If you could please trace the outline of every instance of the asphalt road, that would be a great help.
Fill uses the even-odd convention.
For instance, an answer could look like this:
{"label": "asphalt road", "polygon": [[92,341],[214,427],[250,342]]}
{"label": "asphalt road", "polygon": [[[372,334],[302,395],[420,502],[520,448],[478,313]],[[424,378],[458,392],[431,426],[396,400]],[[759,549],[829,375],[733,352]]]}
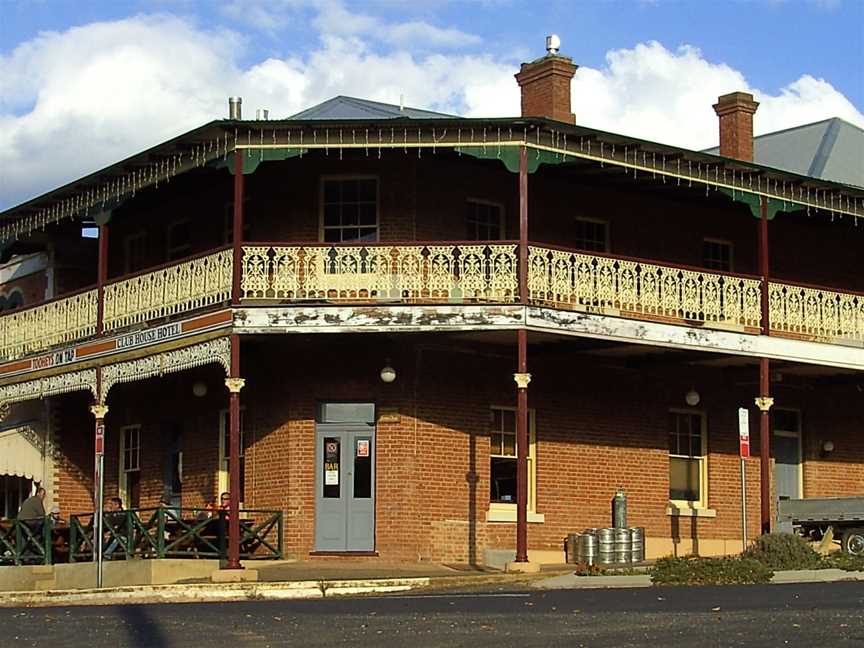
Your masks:
{"label": "asphalt road", "polygon": [[864,582],[822,584],[727,587],[460,593],[304,601],[0,609],[0,646],[26,646],[107,648],[117,646],[143,647],[302,646],[407,646],[414,648],[433,646],[496,646],[656,646],[864,646]]}

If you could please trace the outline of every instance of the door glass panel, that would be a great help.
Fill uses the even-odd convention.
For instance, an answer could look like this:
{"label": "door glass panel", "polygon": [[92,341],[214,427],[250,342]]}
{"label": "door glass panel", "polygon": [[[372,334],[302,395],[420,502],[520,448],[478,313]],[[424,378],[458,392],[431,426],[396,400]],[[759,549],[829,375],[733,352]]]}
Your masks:
{"label": "door glass panel", "polygon": [[366,499],[371,498],[372,492],[372,449],[371,438],[367,437],[355,438],[354,466],[353,475],[353,494],[355,499]]}
{"label": "door glass panel", "polygon": [[340,498],[340,439],[337,437],[324,437],[323,442],[323,495],[324,498]]}

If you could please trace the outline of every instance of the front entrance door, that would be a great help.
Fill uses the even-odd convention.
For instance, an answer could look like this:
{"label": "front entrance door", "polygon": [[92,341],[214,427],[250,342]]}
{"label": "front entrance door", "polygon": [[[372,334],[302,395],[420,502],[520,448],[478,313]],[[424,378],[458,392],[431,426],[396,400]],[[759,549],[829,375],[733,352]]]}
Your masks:
{"label": "front entrance door", "polygon": [[318,423],[316,427],[316,535],[315,546],[317,551],[374,551],[374,540],[375,485],[374,480],[374,423]]}
{"label": "front entrance door", "polygon": [[790,499],[796,499],[801,497],[801,442],[800,417],[798,411],[778,409],[773,412],[774,430],[772,441],[775,461],[774,474],[776,494],[778,501]]}

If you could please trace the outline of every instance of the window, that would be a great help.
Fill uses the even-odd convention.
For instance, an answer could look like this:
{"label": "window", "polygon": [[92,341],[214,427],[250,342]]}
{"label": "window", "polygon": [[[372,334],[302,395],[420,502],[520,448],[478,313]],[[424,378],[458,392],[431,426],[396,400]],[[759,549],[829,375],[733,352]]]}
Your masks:
{"label": "window", "polygon": [[139,233],[127,236],[124,241],[125,254],[124,265],[124,272],[127,274],[136,272],[146,267],[147,262],[148,238],[146,232],[139,232]]}
{"label": "window", "polygon": [[374,242],[378,240],[378,226],[377,197],[378,183],[376,178],[358,178],[330,179],[324,178],[322,182],[322,238],[324,242],[336,243],[354,241]]}
{"label": "window", "polygon": [[605,221],[593,219],[577,218],[574,225],[575,241],[576,248],[587,251],[603,252],[607,252],[609,248],[608,230],[608,226]]}
{"label": "window", "polygon": [[729,242],[712,239],[703,239],[703,267],[710,269],[731,272],[733,265],[733,245]]}
{"label": "window", "polygon": [[138,508],[140,504],[140,436],[141,425],[127,425],[120,429],[119,493],[120,497],[126,508]]}
{"label": "window", "polygon": [[466,240],[477,241],[494,241],[503,239],[503,208],[499,205],[485,202],[469,200],[467,204],[467,216],[466,220],[467,230]]}
{"label": "window", "polygon": [[[490,510],[494,508],[511,508],[515,511],[517,499],[516,472],[517,466],[516,429],[516,408],[493,407],[490,414]],[[529,453],[527,458],[528,464],[529,490],[528,511],[534,511],[536,498],[536,468],[535,464],[536,442],[533,411],[529,415]]]}
{"label": "window", "polygon": [[24,500],[28,498],[33,491],[33,481],[27,478],[10,475],[0,475],[0,519],[12,519],[16,518],[19,509]]}
{"label": "window", "polygon": [[669,478],[669,498],[674,502],[697,508],[706,508],[707,501],[707,434],[704,414],[690,411],[670,411],[669,448],[670,473]]}
{"label": "window", "polygon": [[172,261],[189,256],[192,252],[192,230],[190,222],[184,219],[172,223],[168,226],[167,235],[167,260]]}
{"label": "window", "polygon": [[[230,491],[230,416],[229,409],[220,411],[219,463],[218,486],[219,494]],[[245,438],[245,407],[241,407],[240,414],[240,458],[239,462],[240,482],[240,499],[241,507],[245,497],[245,449],[246,445]]]}
{"label": "window", "polygon": [[24,303],[23,294],[20,290],[14,290],[7,296],[0,296],[0,311],[17,309],[22,307]]}

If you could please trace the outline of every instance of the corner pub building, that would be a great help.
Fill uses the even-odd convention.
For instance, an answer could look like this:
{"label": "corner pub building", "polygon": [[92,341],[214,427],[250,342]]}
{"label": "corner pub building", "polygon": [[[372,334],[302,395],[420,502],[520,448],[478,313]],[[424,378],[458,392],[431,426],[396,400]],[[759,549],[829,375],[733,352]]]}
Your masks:
{"label": "corner pub building", "polygon": [[864,181],[838,181],[754,163],[753,97],[739,92],[719,98],[720,154],[691,151],[579,126],[570,107],[573,61],[554,51],[520,68],[521,118],[470,119],[339,96],[285,120],[242,120],[237,103],[230,119],[212,122],[0,214],[5,269],[0,293],[19,297],[0,318],[0,400],[3,404],[0,469],[41,482],[65,516],[94,510],[94,430],[104,430],[104,495],[117,495],[132,509],[154,508],[164,495],[176,507],[200,508],[226,490],[232,495],[227,566],[238,566],[242,531],[236,510],[276,511],[282,521],[279,555],[481,564],[503,559],[529,564],[563,562],[563,538],[570,532],[609,524],[611,495],[626,490],[630,525],[646,527],[646,555],[732,553],[742,549],[737,408],[750,408],[752,456],[746,463],[749,535],[774,527],[779,498],[864,494],[864,277],[860,269],[864,238]]}

